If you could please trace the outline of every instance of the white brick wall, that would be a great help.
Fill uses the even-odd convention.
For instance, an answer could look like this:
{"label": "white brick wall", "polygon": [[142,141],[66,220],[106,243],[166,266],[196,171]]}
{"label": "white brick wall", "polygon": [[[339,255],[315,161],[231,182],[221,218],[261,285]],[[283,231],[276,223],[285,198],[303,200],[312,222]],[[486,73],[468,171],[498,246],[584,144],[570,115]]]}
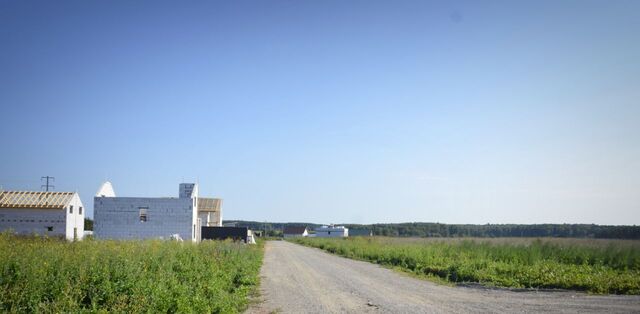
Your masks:
{"label": "white brick wall", "polygon": [[[148,198],[126,197],[94,197],[94,234],[96,238],[105,239],[125,239],[168,238],[173,234],[178,234],[186,241],[193,240],[193,227],[197,218],[194,211],[192,198]],[[147,207],[147,222],[140,221],[140,207]]]}
{"label": "white brick wall", "polygon": [[[65,221],[66,217],[64,209],[3,209],[0,209],[0,230],[4,231],[11,229],[16,233],[26,235],[35,233],[42,235],[47,234],[51,236],[66,236],[66,225]],[[53,231],[48,231],[47,227],[52,227]]]}

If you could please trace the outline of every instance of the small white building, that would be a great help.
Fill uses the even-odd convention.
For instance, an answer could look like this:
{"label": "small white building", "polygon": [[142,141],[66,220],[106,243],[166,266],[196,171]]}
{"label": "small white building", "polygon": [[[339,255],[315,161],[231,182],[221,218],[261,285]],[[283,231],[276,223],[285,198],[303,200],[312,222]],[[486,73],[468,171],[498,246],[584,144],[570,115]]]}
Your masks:
{"label": "small white building", "polygon": [[316,237],[348,237],[348,228],[347,228],[343,226],[338,226],[330,225],[328,226],[323,226],[315,229]]}
{"label": "small white building", "polygon": [[81,240],[84,235],[84,226],[85,210],[78,193],[72,192],[15,191],[0,191],[0,231],[10,230],[23,235],[35,234],[64,237],[68,240]]}
{"label": "small white building", "polygon": [[288,226],[283,229],[283,237],[285,238],[302,237],[306,237],[308,236],[308,232],[307,227],[303,226],[302,227],[292,226]]}
{"label": "small white building", "polygon": [[201,238],[201,226],[222,226],[222,215],[221,211],[222,199],[204,198],[198,196],[198,185],[193,183],[183,183],[179,185],[179,197],[150,198],[146,197],[116,197],[110,182],[105,182],[101,187],[94,198],[94,236],[99,239],[137,239],[178,237],[187,241],[199,242]]}

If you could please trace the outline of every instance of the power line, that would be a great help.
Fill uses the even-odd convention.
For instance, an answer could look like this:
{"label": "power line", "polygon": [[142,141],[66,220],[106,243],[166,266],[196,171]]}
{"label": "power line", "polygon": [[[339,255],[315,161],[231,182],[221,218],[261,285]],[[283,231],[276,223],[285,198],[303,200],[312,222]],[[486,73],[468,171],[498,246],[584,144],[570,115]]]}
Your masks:
{"label": "power line", "polygon": [[49,180],[55,181],[55,177],[46,176],[42,176],[44,177],[41,177],[41,182],[44,179],[46,179],[46,183],[45,185],[41,185],[41,188],[45,188],[45,191],[49,191],[50,186],[52,189],[56,187],[54,185],[49,185]]}

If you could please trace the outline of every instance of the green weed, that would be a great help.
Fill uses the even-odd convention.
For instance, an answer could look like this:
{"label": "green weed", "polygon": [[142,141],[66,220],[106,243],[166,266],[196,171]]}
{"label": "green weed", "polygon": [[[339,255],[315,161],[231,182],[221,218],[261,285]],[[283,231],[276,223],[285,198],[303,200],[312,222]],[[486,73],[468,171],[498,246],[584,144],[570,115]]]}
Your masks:
{"label": "green weed", "polygon": [[421,241],[413,239],[401,240],[386,238],[354,238],[340,239],[296,238],[293,242],[322,249],[345,257],[364,260],[401,269],[420,276],[437,277],[455,283],[479,283],[491,286],[519,288],[555,288],[587,291],[593,293],[640,294],[640,251],[637,246],[626,243],[620,244],[613,242],[595,245],[591,243],[582,245],[577,241],[550,241],[538,239],[526,242],[521,239],[513,243],[504,240],[497,242],[477,240],[431,241]]}
{"label": "green weed", "polygon": [[248,294],[257,287],[262,257],[261,246],[249,246],[236,243],[207,241],[200,244],[182,243],[156,240],[142,241],[86,241],[71,243],[55,239],[39,238],[19,238],[6,233],[0,235],[0,312],[22,313],[27,312],[49,313],[72,312],[117,312],[138,313],[143,312],[164,313],[185,312],[208,313],[233,313],[241,311],[246,307]]}

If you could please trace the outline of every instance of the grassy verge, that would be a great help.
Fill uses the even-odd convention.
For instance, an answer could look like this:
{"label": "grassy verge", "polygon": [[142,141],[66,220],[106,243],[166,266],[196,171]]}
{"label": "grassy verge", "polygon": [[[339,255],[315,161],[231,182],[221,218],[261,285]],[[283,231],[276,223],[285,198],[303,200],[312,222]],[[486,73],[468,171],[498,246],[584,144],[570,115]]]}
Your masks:
{"label": "grassy verge", "polygon": [[19,238],[3,233],[0,237],[0,312],[39,312],[49,313],[90,311],[139,312],[164,312],[229,313],[240,312],[246,307],[249,294],[256,290],[263,251],[261,245],[245,245],[227,242],[206,241],[200,244],[182,243],[162,241],[86,241],[71,243],[57,240],[40,238]]}
{"label": "grassy verge", "polygon": [[524,242],[520,239],[511,243],[507,241],[458,240],[422,241],[411,239],[366,238],[330,239],[308,238],[295,238],[293,242],[322,249],[342,256],[368,261],[400,269],[414,274],[440,278],[453,283],[478,283],[491,286],[518,288],[554,288],[578,290],[594,293],[640,294],[640,245],[636,242],[610,241],[606,243],[594,243],[585,241],[531,240]]}

